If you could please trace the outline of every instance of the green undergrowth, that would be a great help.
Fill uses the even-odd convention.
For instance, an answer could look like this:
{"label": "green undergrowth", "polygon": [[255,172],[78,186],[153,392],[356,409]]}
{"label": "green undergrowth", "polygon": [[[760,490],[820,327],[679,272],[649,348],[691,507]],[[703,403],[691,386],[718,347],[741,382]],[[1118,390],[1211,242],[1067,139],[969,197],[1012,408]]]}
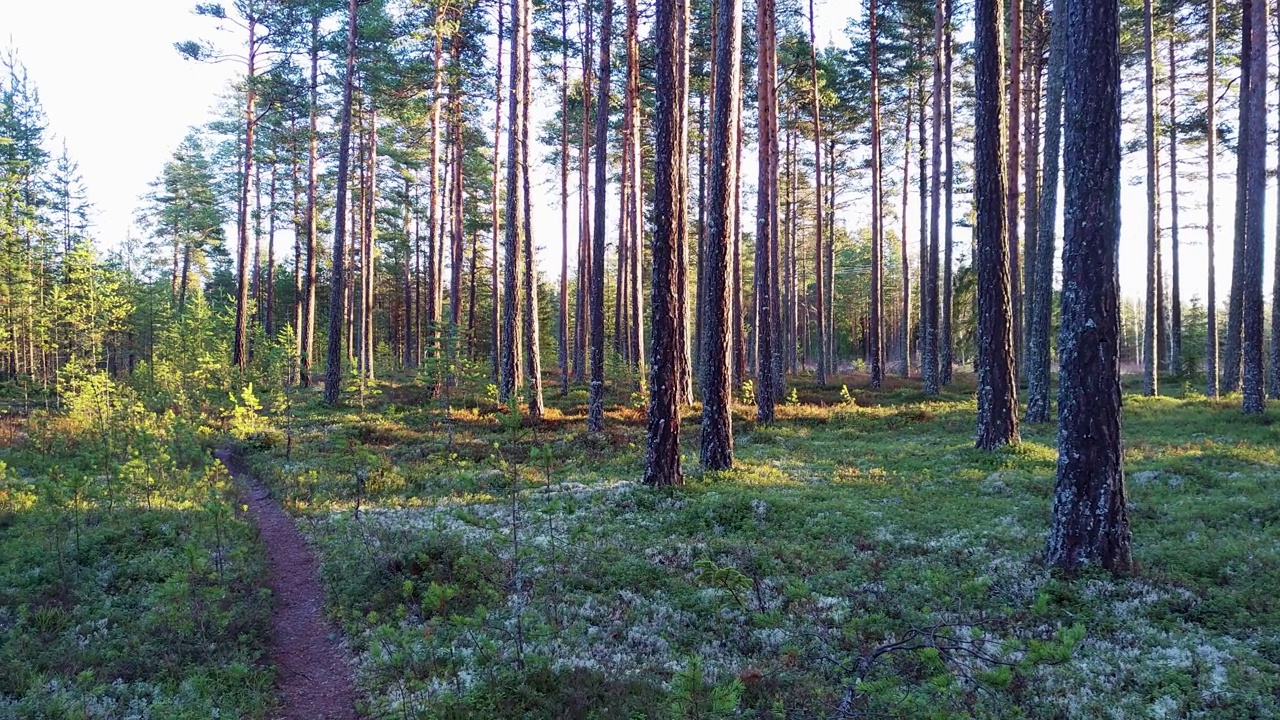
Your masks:
{"label": "green undergrowth", "polygon": [[0,718],[268,718],[274,713],[274,672],[265,659],[270,607],[269,592],[262,587],[265,563],[253,529],[239,513],[229,476],[206,452],[212,436],[204,424],[144,407],[132,390],[97,372],[68,376],[73,388],[64,396],[65,412],[37,412],[24,425],[23,435],[0,449]]}
{"label": "green undergrowth", "polygon": [[822,389],[802,378],[773,426],[756,425],[750,407],[736,408],[737,468],[724,474],[696,472],[697,415],[685,415],[685,487],[666,492],[641,487],[644,421],[631,396],[616,392],[602,434],[586,434],[584,393],[548,394],[550,409],[541,423],[504,413],[482,387],[439,392],[410,379],[385,383],[365,409],[330,410],[303,394],[276,424],[285,434],[250,459],[318,548],[331,612],[358,656],[363,709],[374,718],[785,718],[874,717],[924,718],[1267,717],[1280,712],[1280,492],[1280,426],[1276,412],[1246,420],[1232,399],[1125,397],[1125,453],[1138,574],[1120,579],[1098,571],[1062,578],[1042,565],[1056,459],[1054,425],[1023,427],[1023,443],[991,454],[972,449],[975,408],[970,377],[937,398],[925,398],[915,383],[893,380],[883,392],[866,391],[866,376],[853,376]]}

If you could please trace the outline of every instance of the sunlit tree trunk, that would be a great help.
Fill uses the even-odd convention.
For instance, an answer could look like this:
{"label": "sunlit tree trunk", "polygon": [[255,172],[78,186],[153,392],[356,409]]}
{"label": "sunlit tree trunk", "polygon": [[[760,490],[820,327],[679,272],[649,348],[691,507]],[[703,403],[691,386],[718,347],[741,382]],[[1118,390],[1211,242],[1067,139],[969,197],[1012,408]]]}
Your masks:
{"label": "sunlit tree trunk", "polygon": [[349,0],[348,13],[348,35],[346,65],[340,114],[339,147],[333,257],[333,275],[330,287],[330,309],[327,350],[327,361],[324,396],[327,403],[333,405],[338,401],[342,378],[341,336],[342,328],[345,262],[345,235],[347,230],[346,203],[348,187],[350,156],[351,108],[354,81],[357,31],[357,0]]}
{"label": "sunlit tree trunk", "polygon": [[1216,114],[1217,0],[1208,0],[1206,27],[1207,38],[1206,55],[1206,191],[1206,235],[1207,269],[1206,312],[1207,316],[1205,369],[1206,375],[1206,396],[1213,397],[1218,396],[1219,348],[1217,314],[1215,241],[1216,237],[1215,200],[1216,178]]}
{"label": "sunlit tree trunk", "polygon": [[1046,563],[1069,571],[1094,564],[1122,574],[1133,569],[1122,463],[1118,288],[1115,251],[1119,240],[1121,98],[1120,94],[1119,5],[1113,0],[1067,0],[1065,38],[1065,193],[1059,430],[1059,456]]}
{"label": "sunlit tree trunk", "polygon": [[757,420],[770,423],[774,418],[776,400],[781,388],[774,383],[773,358],[777,354],[774,311],[779,306],[774,296],[777,292],[776,273],[772,266],[776,253],[778,139],[777,135],[776,60],[776,22],[774,0],[757,0],[757,81],[759,140],[755,265],[756,330],[758,371],[755,392],[757,404]]}
{"label": "sunlit tree trunk", "polygon": [[1244,273],[1241,284],[1242,296],[1243,371],[1242,384],[1243,393],[1242,408],[1246,414],[1261,414],[1265,409],[1263,349],[1263,304],[1264,220],[1266,181],[1266,148],[1265,144],[1267,109],[1266,98],[1268,41],[1267,34],[1268,3],[1263,0],[1244,0],[1242,14],[1247,19],[1242,30],[1249,38],[1248,52],[1242,54],[1242,68],[1250,79],[1241,96],[1240,110],[1241,166],[1236,173],[1245,175],[1246,188],[1244,214]]}
{"label": "sunlit tree trunk", "polygon": [[679,332],[678,245],[686,242],[686,206],[682,177],[686,170],[685,122],[688,86],[681,56],[687,53],[687,6],[685,0],[657,0],[654,32],[656,43],[655,176],[652,305],[653,334],[644,483],[655,486],[682,485],[679,438],[680,424],[680,379],[678,375]]}

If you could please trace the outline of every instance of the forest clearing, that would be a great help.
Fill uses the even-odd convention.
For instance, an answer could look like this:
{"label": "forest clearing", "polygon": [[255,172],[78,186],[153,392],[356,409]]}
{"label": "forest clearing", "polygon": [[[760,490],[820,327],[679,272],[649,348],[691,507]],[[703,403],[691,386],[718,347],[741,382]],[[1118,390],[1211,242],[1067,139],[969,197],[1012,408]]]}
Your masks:
{"label": "forest clearing", "polygon": [[[0,720],[542,720],[1280,718],[1280,270],[1268,124],[1280,98],[1268,61],[1280,26],[1265,0],[865,0],[227,0],[174,9],[171,0],[59,0],[4,9],[18,31],[0,72]],[[145,110],[115,111],[124,95],[152,98]],[[41,59],[29,74],[17,44]]]}

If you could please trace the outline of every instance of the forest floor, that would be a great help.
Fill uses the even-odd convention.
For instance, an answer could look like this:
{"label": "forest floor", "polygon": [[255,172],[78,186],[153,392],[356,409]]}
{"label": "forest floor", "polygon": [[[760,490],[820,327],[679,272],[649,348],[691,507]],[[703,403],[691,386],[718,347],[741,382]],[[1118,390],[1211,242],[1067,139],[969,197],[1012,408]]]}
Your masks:
{"label": "forest floor", "polygon": [[278,720],[355,720],[355,705],[350,662],[344,647],[337,642],[323,613],[323,595],[314,555],[290,518],[270,496],[269,491],[243,468],[243,463],[230,450],[222,449],[215,454],[238,483],[247,513],[252,517],[266,555],[268,584],[271,589],[273,606],[271,625],[270,658],[276,669],[281,713]]}
{"label": "forest floor", "polygon": [[871,393],[861,374],[818,388],[802,378],[772,426],[757,425],[747,404],[735,409],[737,467],[726,473],[696,471],[697,415],[685,415],[685,487],[662,492],[640,486],[645,428],[637,396],[617,391],[602,435],[585,433],[585,390],[547,391],[549,410],[541,423],[503,413],[478,378],[439,392],[410,378],[377,385],[357,408],[334,411],[306,394],[252,442],[246,461],[295,517],[317,554],[330,617],[344,629],[357,663],[358,709],[374,718],[837,717],[961,718],[1276,717],[1280,709],[1280,414],[1246,419],[1233,399],[1125,396],[1125,455],[1138,573],[1121,579],[1100,572],[1062,578],[1041,564],[1053,484],[1056,425],[1023,427],[1023,443],[992,454],[973,450],[973,380],[964,376],[940,398],[925,399],[914,380]]}

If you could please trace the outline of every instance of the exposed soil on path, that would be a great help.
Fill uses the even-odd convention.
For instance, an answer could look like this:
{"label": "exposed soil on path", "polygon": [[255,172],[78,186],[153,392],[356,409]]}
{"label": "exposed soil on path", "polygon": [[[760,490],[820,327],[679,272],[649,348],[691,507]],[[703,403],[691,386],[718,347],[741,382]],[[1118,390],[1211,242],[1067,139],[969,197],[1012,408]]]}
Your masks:
{"label": "exposed soil on path", "polygon": [[227,448],[216,451],[216,456],[227,468],[240,486],[245,502],[259,530],[269,564],[269,583],[273,596],[272,633],[270,648],[271,659],[278,671],[278,690],[283,709],[282,720],[356,720],[352,665],[345,651],[336,640],[336,633],[323,616],[323,595],[315,556],[287,513],[271,498],[268,490],[250,475],[242,461]]}

